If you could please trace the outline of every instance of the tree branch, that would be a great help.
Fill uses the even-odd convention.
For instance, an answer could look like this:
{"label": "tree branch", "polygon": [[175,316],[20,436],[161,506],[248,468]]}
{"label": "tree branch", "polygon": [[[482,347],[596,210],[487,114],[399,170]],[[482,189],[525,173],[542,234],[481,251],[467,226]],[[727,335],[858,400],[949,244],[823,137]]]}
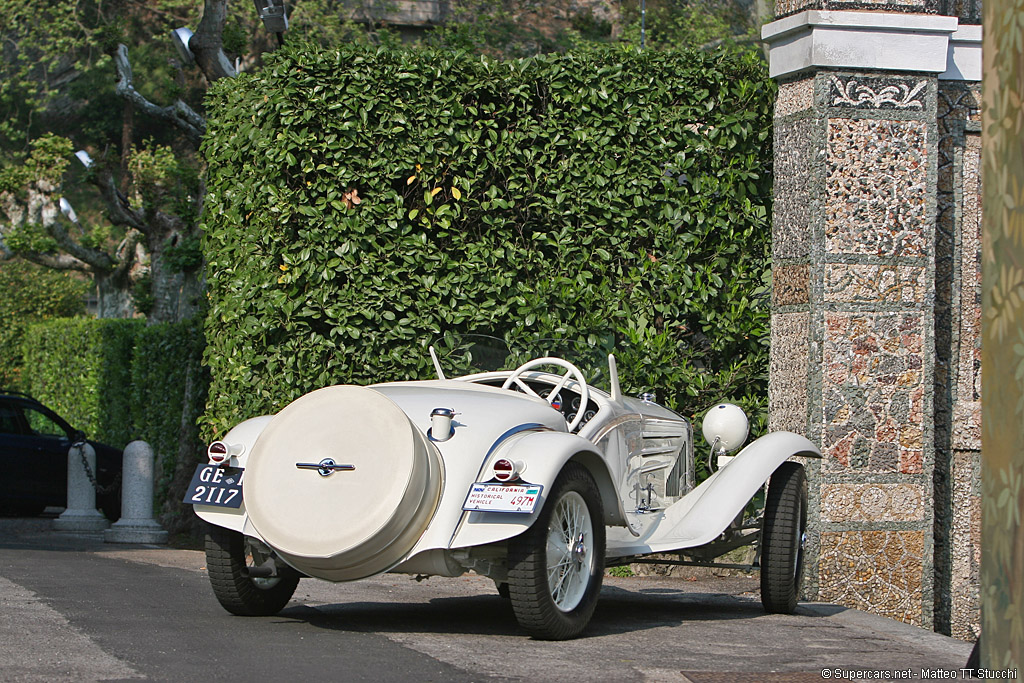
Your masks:
{"label": "tree branch", "polygon": [[98,272],[108,272],[115,266],[115,261],[105,252],[101,250],[84,246],[73,240],[58,220],[54,220],[45,225],[47,231],[54,239],[62,250],[66,251],[68,257],[76,261],[83,262]]}
{"label": "tree branch", "polygon": [[192,142],[198,145],[206,129],[206,121],[179,98],[173,105],[161,107],[149,101],[134,88],[133,76],[126,45],[119,44],[114,57],[118,78],[116,89],[117,94],[131,102],[138,109],[152,116],[169,122],[181,129],[189,138]]}
{"label": "tree branch", "polygon": [[189,41],[189,47],[195,57],[197,64],[210,82],[226,77],[234,77],[236,72],[234,67],[223,50],[223,32],[227,17],[227,0],[206,0],[202,18],[195,33]]}
{"label": "tree branch", "polygon": [[112,279],[117,280],[122,279],[126,277],[137,260],[137,246],[144,242],[144,235],[140,232],[130,228],[116,250],[117,265],[112,274]]}
{"label": "tree branch", "polygon": [[103,273],[111,271],[116,264],[113,258],[103,250],[85,246],[74,240],[61,223],[61,212],[58,208],[55,196],[58,188],[47,180],[38,180],[26,186],[24,198],[18,199],[12,192],[0,195],[3,213],[7,216],[10,226],[32,224],[39,226],[56,242],[57,247],[68,253],[62,254],[35,251],[30,249],[14,251],[5,242],[3,235],[4,230],[0,229],[0,253],[4,259],[20,256],[39,264],[56,269]]}
{"label": "tree branch", "polygon": [[148,226],[141,212],[132,209],[126,197],[121,193],[116,184],[111,169],[105,165],[96,170],[93,176],[93,181],[100,191],[108,211],[108,216],[114,224],[138,230],[145,233]]}
{"label": "tree branch", "polygon": [[44,253],[29,251],[19,251],[15,256],[23,258],[38,265],[57,270],[68,271],[76,271],[93,274],[95,270],[91,265],[68,254],[48,253]]}

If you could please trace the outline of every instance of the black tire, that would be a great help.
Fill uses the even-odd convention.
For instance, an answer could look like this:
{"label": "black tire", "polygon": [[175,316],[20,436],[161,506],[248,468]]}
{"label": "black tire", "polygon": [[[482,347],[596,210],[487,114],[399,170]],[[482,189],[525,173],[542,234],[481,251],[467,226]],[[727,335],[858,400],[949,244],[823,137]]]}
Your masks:
{"label": "black tire", "polygon": [[505,600],[510,600],[510,593],[509,584],[506,582],[494,582],[499,596]]}
{"label": "black tire", "polygon": [[795,610],[801,591],[803,563],[803,550],[806,527],[807,485],[803,466],[798,463],[788,461],[781,464],[771,476],[766,499],[761,536],[761,599],[765,610],[770,613],[792,614]]}
{"label": "black tire", "polygon": [[243,573],[247,566],[246,542],[242,533],[209,524],[206,536],[205,548],[208,573],[213,591],[221,605],[230,613],[241,616],[268,616],[276,614],[287,605],[295,590],[299,580],[298,574],[290,571],[272,579],[252,579]]}
{"label": "black tire", "polygon": [[[510,540],[508,546],[509,577],[508,582],[511,603],[518,623],[536,639],[561,640],[575,637],[583,631],[592,616],[600,590],[604,571],[605,531],[601,500],[595,480],[583,466],[569,462],[556,479],[547,496],[545,504],[534,524],[524,533]],[[571,548],[565,543],[566,551],[562,558],[567,563],[562,572],[562,580],[552,589],[549,580],[548,538],[552,534],[576,539]],[[564,516],[570,512],[579,515],[575,524]]]}

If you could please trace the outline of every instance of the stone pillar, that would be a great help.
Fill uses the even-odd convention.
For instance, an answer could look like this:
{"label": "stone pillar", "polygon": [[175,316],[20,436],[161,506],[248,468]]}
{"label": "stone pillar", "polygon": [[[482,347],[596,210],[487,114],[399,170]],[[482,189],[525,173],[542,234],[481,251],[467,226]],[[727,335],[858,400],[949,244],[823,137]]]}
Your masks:
{"label": "stone pillar", "polygon": [[90,444],[86,443],[81,446],[72,446],[69,450],[68,458],[67,493],[67,506],[65,511],[52,522],[55,531],[82,532],[90,532],[104,530],[110,525],[106,518],[96,509],[96,491],[86,472],[83,462],[83,449],[85,459],[92,472],[96,473],[96,452]]}
{"label": "stone pillar", "polygon": [[[940,76],[937,102],[938,142],[935,315],[936,364],[935,371],[935,629],[965,640],[974,640],[979,622],[981,426],[980,380],[981,368],[981,100],[980,65],[971,65],[972,79]],[[980,56],[981,26],[962,25],[951,38],[952,51]],[[981,19],[972,13],[968,18]]]}
{"label": "stone pillar", "polygon": [[120,519],[104,532],[105,542],[124,543],[162,544],[167,542],[168,534],[152,517],[154,480],[154,453],[149,444],[144,441],[133,441],[126,446],[123,453],[122,486],[122,511]]}
{"label": "stone pillar", "polygon": [[[790,14],[764,27],[763,35],[770,46],[770,72],[780,83],[775,115],[775,200],[773,220],[773,303],[769,399],[771,428],[806,434],[820,445],[825,460],[810,464],[811,532],[808,537],[805,596],[851,606],[930,628],[938,615],[948,623],[951,563],[949,530],[970,520],[954,521],[935,495],[938,488],[950,501],[950,432],[941,429],[935,409],[949,402],[935,394],[954,346],[937,328],[948,323],[952,300],[939,312],[940,282],[963,292],[937,264],[940,158],[939,112],[951,109],[942,97],[947,79],[963,82],[964,72],[980,61],[980,41],[955,52],[958,18],[924,13],[925,5],[869,4],[880,11],[846,11],[866,4],[820,0],[812,4],[778,0],[777,15]],[[960,473],[969,492],[974,492],[973,474]]]}

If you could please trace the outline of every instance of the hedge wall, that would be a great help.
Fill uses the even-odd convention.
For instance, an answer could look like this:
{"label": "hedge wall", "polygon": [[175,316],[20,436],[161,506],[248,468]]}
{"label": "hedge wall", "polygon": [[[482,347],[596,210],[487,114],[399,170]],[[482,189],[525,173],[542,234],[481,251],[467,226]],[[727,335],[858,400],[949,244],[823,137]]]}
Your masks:
{"label": "hedge wall", "polygon": [[21,389],[22,345],[25,328],[30,324],[53,318],[69,317],[85,312],[85,296],[88,290],[88,283],[69,273],[57,272],[22,260],[0,261],[0,388]]}
{"label": "hedge wall", "polygon": [[119,448],[136,439],[146,440],[153,448],[157,464],[155,496],[162,523],[170,531],[180,531],[192,524],[192,510],[180,503],[196,463],[205,459],[205,448],[198,435],[197,420],[205,405],[208,376],[201,363],[205,343],[199,321],[145,325],[141,320],[103,320],[79,318],[54,320],[28,327],[23,347],[26,360],[25,378],[29,392],[92,438]]}
{"label": "hedge wall", "polygon": [[157,511],[162,513],[164,525],[172,529],[179,527],[178,521],[192,516],[191,506],[186,510],[180,502],[197,463],[205,459],[205,446],[200,442],[196,424],[206,402],[207,374],[201,363],[205,343],[199,321],[187,321],[183,323],[166,323],[147,326],[140,330],[135,342],[131,373],[132,417],[133,438],[145,440],[153,447],[158,468],[155,495],[159,502]]}
{"label": "hedge wall", "polygon": [[23,382],[29,393],[57,412],[75,428],[84,431],[89,437],[121,449],[134,438],[131,419],[132,393],[132,358],[135,339],[143,325],[142,321],[113,319],[100,320],[79,318],[54,320],[29,326],[23,340],[24,375]]}
{"label": "hedge wall", "polygon": [[474,331],[515,338],[567,337],[616,346],[626,391],[656,388],[660,399],[690,414],[730,397],[763,416],[766,384],[772,83],[756,56],[733,53],[598,51],[503,62],[447,52],[333,50],[292,45],[277,52],[261,72],[219,81],[210,93],[210,126],[202,149],[209,166],[204,245],[211,303],[206,325],[212,394],[203,420],[209,432],[220,434],[241,418],[275,411],[304,392],[328,384],[431,376],[425,346],[440,333]]}

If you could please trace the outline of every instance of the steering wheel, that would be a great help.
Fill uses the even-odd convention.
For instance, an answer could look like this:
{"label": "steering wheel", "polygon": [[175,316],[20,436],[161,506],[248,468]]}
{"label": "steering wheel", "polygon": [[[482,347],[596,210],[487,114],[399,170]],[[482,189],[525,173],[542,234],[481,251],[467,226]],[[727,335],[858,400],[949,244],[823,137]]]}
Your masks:
{"label": "steering wheel", "polygon": [[[507,389],[514,383],[523,391],[529,395],[545,400],[551,405],[561,390],[571,377],[575,380],[580,388],[580,407],[574,419],[569,423],[567,428],[570,432],[580,424],[586,411],[589,395],[589,388],[584,377],[579,369],[568,361],[555,357],[542,357],[527,362],[515,369],[502,385],[501,389]],[[545,399],[519,378],[527,371],[545,365],[555,365],[568,370],[554,388],[550,391]]]}

